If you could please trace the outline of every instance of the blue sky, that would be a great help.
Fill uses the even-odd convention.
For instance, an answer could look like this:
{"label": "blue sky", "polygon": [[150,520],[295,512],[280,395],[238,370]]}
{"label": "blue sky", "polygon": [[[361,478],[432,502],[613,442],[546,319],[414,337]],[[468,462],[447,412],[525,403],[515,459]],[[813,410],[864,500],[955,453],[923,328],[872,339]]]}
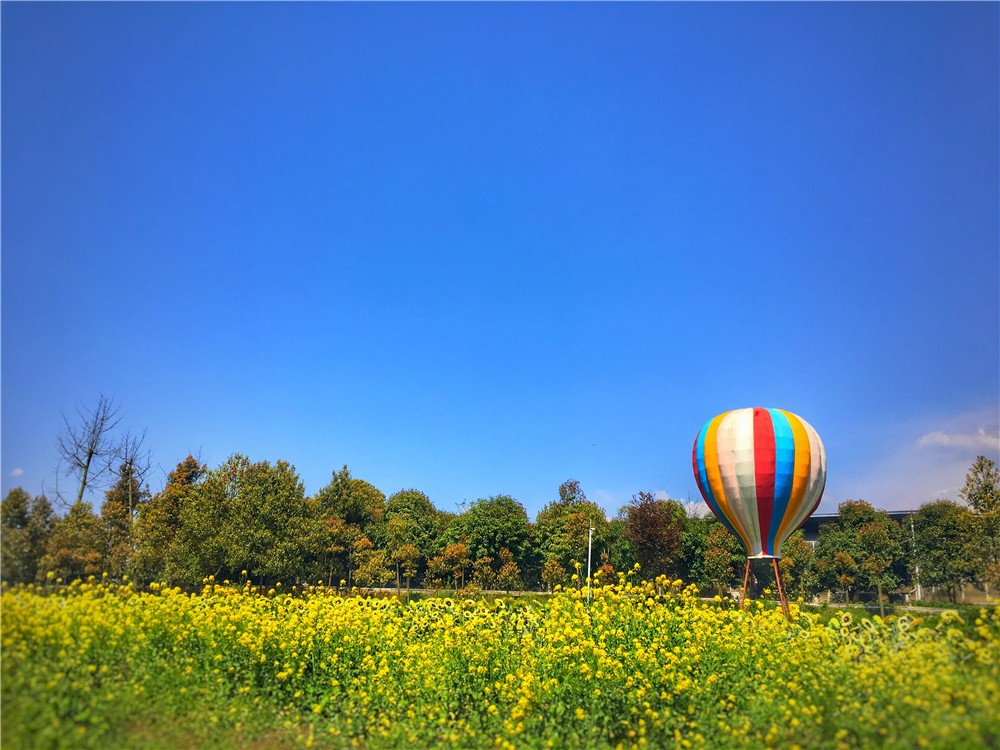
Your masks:
{"label": "blue sky", "polygon": [[789,409],[811,422],[826,443],[830,472],[822,512],[851,497],[898,509],[957,494],[974,456],[1000,454],[999,5],[918,3],[108,4],[2,4],[2,487],[56,494],[56,439],[66,415],[106,394],[123,406],[125,427],[146,433],[158,467],[151,488],[189,452],[215,467],[232,453],[293,463],[312,494],[343,464],[387,493],[416,486],[446,511],[480,497],[510,493],[534,515],[570,476],[611,513],[642,489],[697,501],[689,451],[701,424],[724,410],[756,405]]}

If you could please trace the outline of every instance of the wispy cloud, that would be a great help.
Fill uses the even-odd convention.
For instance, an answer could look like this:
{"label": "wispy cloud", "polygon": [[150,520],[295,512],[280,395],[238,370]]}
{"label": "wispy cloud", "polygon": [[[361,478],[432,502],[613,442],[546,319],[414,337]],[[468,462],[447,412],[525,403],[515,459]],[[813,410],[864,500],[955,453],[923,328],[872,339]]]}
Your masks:
{"label": "wispy cloud", "polygon": [[15,467],[10,473],[10,477],[19,477],[23,475],[23,469],[19,467]]}
{"label": "wispy cloud", "polygon": [[936,447],[943,447],[990,451],[1000,450],[1000,434],[989,434],[985,428],[981,427],[974,433],[948,433],[941,431],[934,431],[924,434],[917,442],[917,446],[921,448]]}
{"label": "wispy cloud", "polygon": [[945,498],[957,500],[970,466],[978,455],[984,455],[993,460],[1000,458],[1000,427],[996,406],[990,406],[977,411],[945,417],[918,418],[907,424],[889,425],[886,430],[887,439],[885,451],[872,457],[863,465],[840,471],[834,464],[829,477],[828,492],[824,497],[823,512],[835,512],[837,503],[847,499],[865,499],[886,510],[904,510],[915,509],[927,501]]}

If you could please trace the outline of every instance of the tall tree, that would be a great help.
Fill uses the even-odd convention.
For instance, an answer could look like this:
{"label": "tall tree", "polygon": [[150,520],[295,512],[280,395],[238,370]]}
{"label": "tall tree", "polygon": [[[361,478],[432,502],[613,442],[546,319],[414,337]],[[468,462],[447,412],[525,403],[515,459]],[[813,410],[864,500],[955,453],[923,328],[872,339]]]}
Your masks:
{"label": "tall tree", "polygon": [[500,566],[496,578],[499,587],[509,594],[512,589],[517,589],[521,588],[521,570],[515,559],[513,553],[509,550],[504,548],[500,550],[499,557]]}
{"label": "tall tree", "polygon": [[114,455],[116,447],[110,435],[121,421],[120,408],[113,400],[101,394],[94,409],[77,406],[78,423],[73,423],[63,414],[64,429],[57,442],[58,455],[66,475],[76,477],[79,481],[76,503],[82,502],[85,493],[111,466],[110,460]]}
{"label": "tall tree", "polygon": [[114,447],[112,461],[118,464],[119,484],[123,476],[131,478],[121,486],[124,492],[121,499],[127,509],[130,524],[134,519],[137,511],[138,503],[148,499],[148,488],[143,491],[143,486],[151,467],[151,455],[149,450],[144,447],[145,437],[145,431],[140,435],[134,435],[127,431]]}
{"label": "tall tree", "polygon": [[47,545],[55,519],[52,507],[44,494],[31,499],[27,492],[19,487],[10,490],[0,506],[0,572],[4,581],[11,583],[28,583],[34,581],[39,573],[39,566]]}
{"label": "tall tree", "polygon": [[656,499],[651,492],[641,492],[634,497],[626,510],[626,535],[632,543],[635,556],[644,577],[652,580],[661,575],[676,575],[682,550],[681,536],[685,514],[683,506],[676,501]]}
{"label": "tall tree", "polygon": [[210,471],[196,489],[192,501],[185,504],[181,512],[181,525],[177,537],[175,562],[178,578],[194,584],[207,574],[238,581],[246,571],[251,578],[273,581],[280,577],[299,578],[305,573],[308,554],[305,543],[315,537],[309,525],[310,508],[304,497],[304,488],[293,466],[280,460],[273,465],[266,461],[254,463],[244,456],[235,453],[217,469]]}
{"label": "tall tree", "polygon": [[353,477],[345,464],[341,470],[332,474],[331,481],[318,492],[315,498],[326,539],[322,549],[322,556],[332,574],[335,569],[350,586],[353,582],[353,576],[358,558],[355,546],[363,537],[374,543],[385,543],[385,520],[386,502],[385,495],[367,481]]}
{"label": "tall tree", "polygon": [[395,493],[386,500],[384,516],[387,524],[394,523],[400,544],[412,544],[419,549],[422,557],[427,557],[437,550],[439,530],[439,520],[438,512],[426,494],[418,490],[410,488]]}
{"label": "tall tree", "polygon": [[506,495],[501,495],[477,500],[456,520],[461,535],[467,542],[473,555],[478,558],[486,557],[499,561],[501,549],[507,549],[518,562],[523,560],[529,544],[530,530],[527,513],[521,503]]}
{"label": "tall tree", "polygon": [[710,529],[704,544],[703,561],[704,580],[716,589],[717,593],[721,595],[736,581],[736,575],[741,565],[746,560],[746,553],[742,545],[732,533],[722,524],[717,521],[713,524],[706,524]]}
{"label": "tall tree", "polygon": [[56,521],[46,547],[46,551],[41,561],[41,567],[46,573],[51,572],[67,582],[93,575],[100,575],[105,569],[105,561],[102,553],[104,535],[101,521],[94,513],[91,505],[85,501],[72,504],[65,516]]}
{"label": "tall tree", "polygon": [[970,510],[949,500],[939,500],[923,504],[909,519],[912,524],[912,533],[914,576],[922,587],[943,589],[951,601],[956,601],[964,583],[974,579],[977,566],[976,533],[974,516]]}
{"label": "tall tree", "polygon": [[970,468],[965,484],[959,495],[971,508],[976,539],[974,544],[977,571],[975,576],[982,581],[987,593],[1000,582],[1000,472],[994,462],[984,456],[979,456]]}
{"label": "tall tree", "polygon": [[[893,587],[907,578],[907,570],[903,532],[900,526],[883,511],[875,509],[870,503],[862,500],[848,500],[839,505],[837,523],[823,524],[820,528],[816,549],[817,567],[822,585],[830,589],[841,588],[848,597],[852,589],[861,589],[874,592],[887,587]],[[877,536],[872,533],[861,534],[862,528],[869,524],[875,524],[884,528],[888,546],[882,546]],[[888,567],[880,569],[881,555],[889,555]]]}
{"label": "tall tree", "polygon": [[548,504],[539,511],[534,528],[538,555],[543,560],[554,560],[565,569],[572,570],[579,565],[585,565],[587,561],[589,529],[593,527],[592,558],[599,560],[601,553],[607,552],[608,523],[604,510],[587,499],[576,480],[569,480],[559,487],[559,499]]}
{"label": "tall tree", "polygon": [[[238,456],[222,468],[235,470],[235,476],[224,479],[220,488],[227,492],[227,514],[220,529],[221,545],[225,552],[225,563],[234,579],[244,568],[251,576],[273,581],[283,576],[296,579],[304,572],[302,566],[306,553],[301,535],[301,523],[308,512],[304,494],[304,486],[292,465],[280,459],[273,465],[266,461],[251,463]],[[209,486],[210,478],[202,487]]]}
{"label": "tall tree", "polygon": [[357,525],[362,531],[367,531],[370,525],[383,521],[385,513],[385,494],[366,481],[352,477],[348,468],[345,464],[341,471],[333,473],[331,481],[318,492],[317,498],[326,516],[343,519],[349,524]]}
{"label": "tall tree", "polygon": [[189,454],[169,475],[162,491],[140,505],[132,531],[135,550],[132,560],[131,574],[140,581],[172,580],[183,574],[184,566],[178,555],[177,542],[185,507],[194,500],[196,489],[208,468]]}
{"label": "tall tree", "polygon": [[893,533],[893,522],[886,523],[878,520],[863,523],[857,533],[858,550],[860,550],[859,567],[869,585],[875,585],[881,615],[884,616],[884,591],[895,587],[899,582],[892,569],[893,563],[903,557],[903,547],[898,540],[898,534]]}
{"label": "tall tree", "polygon": [[819,583],[814,549],[805,539],[801,530],[795,532],[784,541],[781,551],[782,556],[779,562],[779,568],[787,591],[793,592],[803,599],[810,598],[818,592]]}
{"label": "tall tree", "polygon": [[678,576],[684,580],[693,582],[699,585],[715,585],[705,570],[706,552],[709,548],[709,536],[716,527],[721,528],[724,533],[729,533],[713,514],[709,513],[703,516],[687,515],[684,520],[681,535],[682,549]]}
{"label": "tall tree", "polygon": [[149,499],[148,489],[143,489],[138,478],[135,474],[136,466],[133,462],[121,463],[118,480],[105,494],[105,499],[101,508],[101,517],[105,533],[103,551],[107,573],[119,580],[129,568],[134,553],[133,520],[138,505]]}
{"label": "tall tree", "polygon": [[966,476],[966,482],[958,494],[976,514],[985,514],[1000,511],[1000,471],[994,462],[982,455],[977,457]]}

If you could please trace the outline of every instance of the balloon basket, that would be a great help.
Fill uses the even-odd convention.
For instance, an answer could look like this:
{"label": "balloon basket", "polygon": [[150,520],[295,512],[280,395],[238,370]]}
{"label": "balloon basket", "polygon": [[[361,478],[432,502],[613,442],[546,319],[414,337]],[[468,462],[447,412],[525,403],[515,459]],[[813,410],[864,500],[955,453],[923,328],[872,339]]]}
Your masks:
{"label": "balloon basket", "polygon": [[743,610],[746,600],[746,594],[749,578],[752,559],[771,559],[776,582],[782,611],[788,621],[791,621],[788,603],[786,598],[778,564],[778,557],[767,555],[759,555],[752,557],[747,557],[743,584],[740,602],[740,610]]}

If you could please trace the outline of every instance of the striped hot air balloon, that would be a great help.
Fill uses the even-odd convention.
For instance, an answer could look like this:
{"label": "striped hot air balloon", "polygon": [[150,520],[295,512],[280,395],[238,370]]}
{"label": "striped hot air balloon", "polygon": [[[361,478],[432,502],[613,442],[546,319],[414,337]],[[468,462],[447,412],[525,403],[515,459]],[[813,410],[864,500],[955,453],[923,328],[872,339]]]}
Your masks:
{"label": "striped hot air balloon", "polygon": [[749,558],[780,558],[781,545],[818,507],[826,482],[826,457],[823,444],[815,430],[802,418],[783,410],[762,408],[744,408],[723,413],[706,423],[695,440],[693,451],[693,470],[703,497],[713,512],[745,546]]}

